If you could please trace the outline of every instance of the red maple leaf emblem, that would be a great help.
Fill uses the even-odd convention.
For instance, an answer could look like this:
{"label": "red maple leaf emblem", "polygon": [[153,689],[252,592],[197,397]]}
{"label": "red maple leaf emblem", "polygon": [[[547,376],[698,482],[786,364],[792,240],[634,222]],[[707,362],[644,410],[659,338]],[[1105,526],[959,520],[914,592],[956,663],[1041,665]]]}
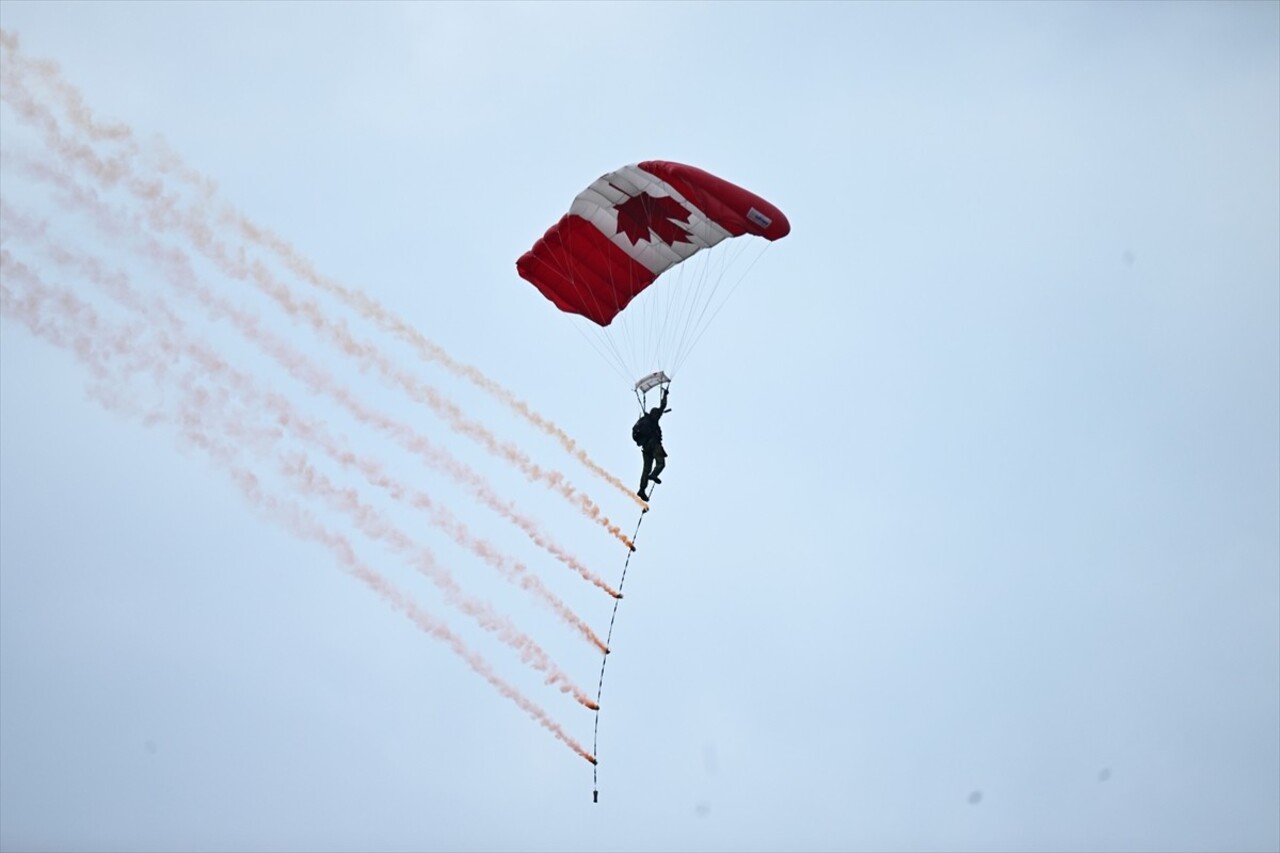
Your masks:
{"label": "red maple leaf emblem", "polygon": [[633,245],[642,240],[650,240],[652,235],[669,245],[679,242],[689,243],[688,234],[678,223],[689,223],[690,212],[671,197],[650,195],[643,193],[614,206],[617,216],[617,233],[624,233]]}

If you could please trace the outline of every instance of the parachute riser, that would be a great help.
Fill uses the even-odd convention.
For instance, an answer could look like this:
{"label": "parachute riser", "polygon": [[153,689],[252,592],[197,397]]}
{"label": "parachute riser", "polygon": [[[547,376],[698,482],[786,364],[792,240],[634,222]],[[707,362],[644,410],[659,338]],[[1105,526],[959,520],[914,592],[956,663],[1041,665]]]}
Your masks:
{"label": "parachute riser", "polygon": [[656,407],[660,399],[660,395],[655,391],[655,396],[658,397],[652,405],[648,403],[648,392],[641,393],[637,392],[636,397],[640,410],[640,414],[645,414],[652,408]]}

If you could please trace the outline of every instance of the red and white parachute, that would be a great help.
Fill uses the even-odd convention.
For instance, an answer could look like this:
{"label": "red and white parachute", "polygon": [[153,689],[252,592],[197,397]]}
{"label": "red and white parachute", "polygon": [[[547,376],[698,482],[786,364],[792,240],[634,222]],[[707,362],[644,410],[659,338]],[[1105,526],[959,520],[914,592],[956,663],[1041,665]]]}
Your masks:
{"label": "red and white parachute", "polygon": [[[754,236],[770,242],[788,235],[791,227],[784,213],[763,198],[699,168],[668,161],[644,161],[601,176],[575,198],[568,212],[516,262],[519,274],[564,312],[583,316],[600,329],[598,351],[632,379],[642,366],[674,373],[738,282],[722,294],[719,287],[741,251],[699,254],[732,237]],[[699,256],[692,273],[684,262]]]}

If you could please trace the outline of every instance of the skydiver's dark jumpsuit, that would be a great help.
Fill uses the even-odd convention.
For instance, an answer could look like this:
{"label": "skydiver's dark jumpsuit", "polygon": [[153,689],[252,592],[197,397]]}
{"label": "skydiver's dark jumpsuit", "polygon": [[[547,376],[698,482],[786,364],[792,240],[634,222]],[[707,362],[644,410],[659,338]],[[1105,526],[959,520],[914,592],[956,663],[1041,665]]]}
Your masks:
{"label": "skydiver's dark jumpsuit", "polygon": [[643,464],[642,480],[638,494],[643,500],[648,501],[647,488],[650,481],[660,483],[659,476],[665,467],[667,455],[662,443],[662,434],[659,421],[663,413],[671,411],[665,408],[668,394],[664,388],[660,406],[652,409],[643,417],[648,420],[648,437],[642,446]]}

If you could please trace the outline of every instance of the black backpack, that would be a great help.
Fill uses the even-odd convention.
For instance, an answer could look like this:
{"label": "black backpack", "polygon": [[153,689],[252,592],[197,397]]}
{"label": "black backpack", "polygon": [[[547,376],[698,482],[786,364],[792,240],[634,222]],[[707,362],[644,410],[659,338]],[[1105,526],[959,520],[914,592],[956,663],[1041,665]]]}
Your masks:
{"label": "black backpack", "polygon": [[632,437],[636,444],[642,447],[650,440],[652,431],[649,417],[647,414],[640,417],[633,426],[632,431]]}

